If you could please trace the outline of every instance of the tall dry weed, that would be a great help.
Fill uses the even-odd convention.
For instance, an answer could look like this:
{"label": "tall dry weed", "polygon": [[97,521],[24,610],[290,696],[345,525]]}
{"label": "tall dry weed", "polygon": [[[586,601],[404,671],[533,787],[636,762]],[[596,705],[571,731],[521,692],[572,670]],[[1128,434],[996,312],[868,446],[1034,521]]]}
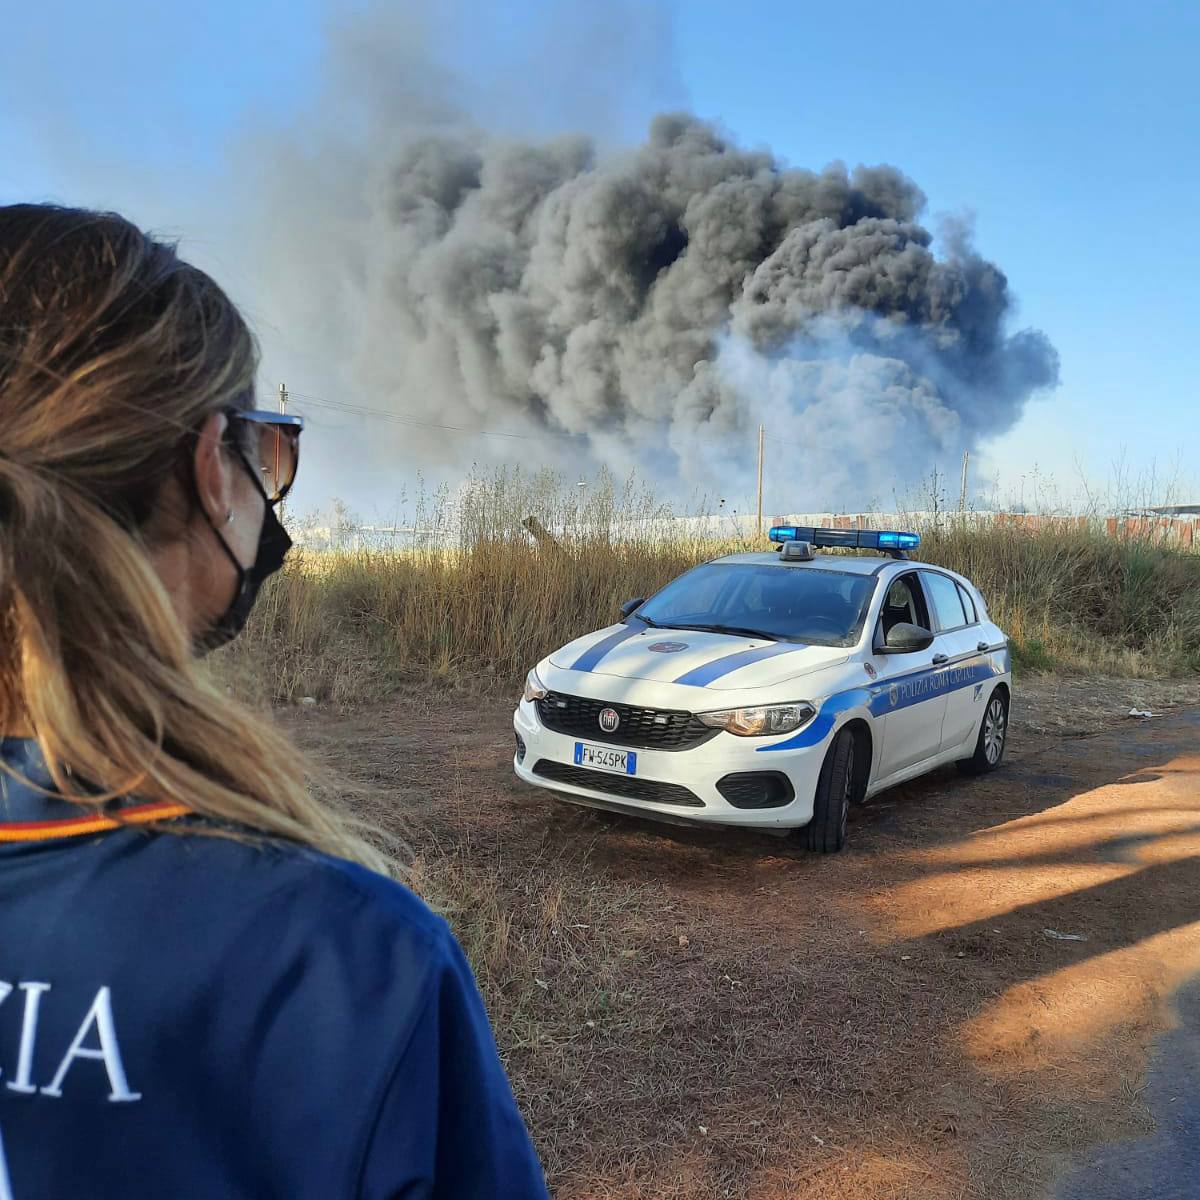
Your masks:
{"label": "tall dry weed", "polygon": [[[412,544],[400,548],[298,553],[266,590],[244,637],[225,653],[221,668],[264,702],[289,702],[306,695],[343,704],[371,700],[409,681],[516,688],[529,666],[560,643],[616,620],[621,602],[652,593],[687,568],[725,552],[755,548],[718,517],[683,523],[647,489],[602,478],[583,488],[549,475],[502,471],[472,480],[452,506],[443,498],[418,515]],[[1028,529],[1013,525],[976,525],[949,517],[925,523],[920,557],[968,575],[983,590],[993,616],[1012,638],[1018,669],[1154,675],[1200,671],[1200,555],[1180,553],[1147,540],[1112,540],[1097,526]]]}

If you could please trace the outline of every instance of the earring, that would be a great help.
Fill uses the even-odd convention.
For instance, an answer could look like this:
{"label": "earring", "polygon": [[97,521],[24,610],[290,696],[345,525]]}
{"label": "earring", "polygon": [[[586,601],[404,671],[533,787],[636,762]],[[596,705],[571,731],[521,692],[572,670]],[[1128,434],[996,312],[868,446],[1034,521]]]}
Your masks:
{"label": "earring", "polygon": [[233,510],[230,510],[227,516],[226,520],[226,524],[232,524],[234,520],[234,514]]}

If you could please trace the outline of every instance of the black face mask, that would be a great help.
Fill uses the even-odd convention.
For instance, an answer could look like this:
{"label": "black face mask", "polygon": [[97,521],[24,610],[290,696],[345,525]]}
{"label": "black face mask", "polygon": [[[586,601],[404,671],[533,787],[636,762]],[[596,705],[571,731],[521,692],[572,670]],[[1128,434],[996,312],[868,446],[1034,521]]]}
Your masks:
{"label": "black face mask", "polygon": [[[209,630],[196,639],[197,651],[204,654],[228,643],[242,631],[264,582],[281,568],[293,542],[264,494],[265,510],[255,560],[248,569],[239,563],[218,527],[208,518],[209,525],[237,572],[237,586],[230,604]],[[262,490],[254,473],[239,452],[239,457],[255,484]]]}

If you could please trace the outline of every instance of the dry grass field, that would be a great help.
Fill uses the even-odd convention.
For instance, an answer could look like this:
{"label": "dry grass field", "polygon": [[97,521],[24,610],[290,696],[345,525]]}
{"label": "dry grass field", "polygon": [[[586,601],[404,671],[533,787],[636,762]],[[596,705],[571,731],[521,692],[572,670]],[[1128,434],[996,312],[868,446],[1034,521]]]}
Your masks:
{"label": "dry grass field", "polygon": [[[297,554],[280,577],[271,581],[246,633],[227,653],[221,666],[265,703],[285,703],[304,696],[342,704],[376,700],[414,681],[459,679],[513,688],[541,656],[579,633],[611,624],[623,600],[649,594],[689,567],[724,552],[767,546],[678,533],[667,508],[634,487],[593,486],[584,500],[556,479],[503,474],[472,483],[453,522],[438,509],[416,519],[435,533],[428,543],[404,550]],[[950,515],[923,526],[919,557],[963,572],[980,586],[996,621],[1010,633],[1017,670],[1156,677],[1188,675],[1200,670],[1200,554],[1157,544],[1152,540],[1106,538],[1101,525],[1029,529],[1008,525],[973,528]],[[556,547],[531,538],[521,523],[530,514],[559,533]]]}

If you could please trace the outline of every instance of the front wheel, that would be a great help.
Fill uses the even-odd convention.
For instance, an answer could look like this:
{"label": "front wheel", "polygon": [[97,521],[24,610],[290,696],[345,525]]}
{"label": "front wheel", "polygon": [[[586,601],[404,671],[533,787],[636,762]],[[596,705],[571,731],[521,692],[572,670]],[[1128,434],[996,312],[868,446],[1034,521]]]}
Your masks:
{"label": "front wheel", "polygon": [[812,820],[804,827],[807,849],[823,853],[835,853],[845,846],[849,808],[854,795],[854,764],[856,748],[856,739],[851,729],[843,729],[837,734],[826,755],[817,782]]}
{"label": "front wheel", "polygon": [[997,769],[1001,764],[1006,746],[1009,705],[1007,693],[1003,688],[998,688],[989,698],[981,724],[974,754],[970,758],[958,761],[956,765],[964,774],[977,775]]}

